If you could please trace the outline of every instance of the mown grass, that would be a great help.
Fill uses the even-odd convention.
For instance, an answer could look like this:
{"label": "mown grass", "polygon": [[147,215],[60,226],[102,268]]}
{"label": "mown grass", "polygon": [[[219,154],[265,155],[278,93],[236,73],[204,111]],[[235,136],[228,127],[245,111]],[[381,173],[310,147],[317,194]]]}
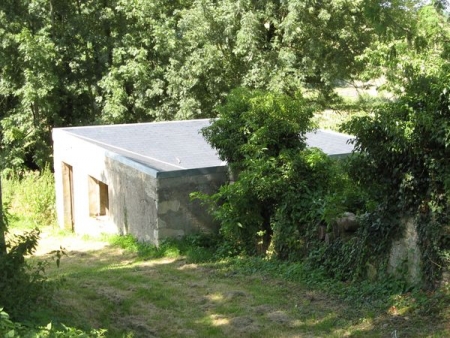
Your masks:
{"label": "mown grass", "polygon": [[[450,328],[446,326],[450,317],[448,312],[449,294],[444,288],[440,293],[428,293],[412,290],[407,293],[388,283],[345,283],[326,278],[320,271],[310,271],[303,264],[253,258],[238,257],[223,259],[214,258],[214,249],[198,244],[209,242],[204,238],[194,237],[179,241],[166,242],[158,248],[136,241],[131,237],[83,238],[70,234],[64,237],[55,237],[54,246],[63,241],[77,244],[70,248],[59,269],[53,266],[46,271],[51,278],[64,278],[65,282],[56,295],[53,307],[38,312],[40,322],[64,323],[69,326],[87,331],[101,328],[107,330],[106,337],[353,337],[445,337],[450,335]],[[83,250],[100,239],[104,246],[94,250]],[[34,259],[49,257],[45,254]],[[198,257],[207,257],[204,261]]]}

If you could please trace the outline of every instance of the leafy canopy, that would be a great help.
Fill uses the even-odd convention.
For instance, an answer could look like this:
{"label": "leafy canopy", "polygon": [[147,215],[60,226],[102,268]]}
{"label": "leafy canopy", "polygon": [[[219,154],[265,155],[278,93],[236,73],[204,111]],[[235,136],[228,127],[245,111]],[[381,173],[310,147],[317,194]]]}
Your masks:
{"label": "leafy canopy", "polygon": [[[405,1],[388,2],[368,1],[331,0],[323,2],[298,0],[289,1],[213,0],[181,0],[177,1],[119,0],[89,1],[4,0],[0,4],[0,109],[2,113],[0,120],[1,152],[4,166],[17,171],[26,167],[43,169],[51,160],[51,130],[55,127],[213,117],[232,89],[242,86],[295,96],[299,90],[318,90],[330,98],[337,81],[357,79],[368,64],[372,70],[376,61],[379,49],[393,41],[398,42],[404,35],[404,31],[395,27],[410,27],[417,11]],[[387,27],[385,32],[378,27]]]}

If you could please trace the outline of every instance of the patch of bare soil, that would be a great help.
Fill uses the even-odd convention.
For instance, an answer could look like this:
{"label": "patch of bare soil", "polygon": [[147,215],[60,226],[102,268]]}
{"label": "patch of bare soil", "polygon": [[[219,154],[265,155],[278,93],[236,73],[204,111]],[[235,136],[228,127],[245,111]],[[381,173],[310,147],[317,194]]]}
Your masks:
{"label": "patch of bare soil", "polygon": [[95,251],[103,249],[109,244],[105,241],[99,240],[86,240],[79,236],[74,235],[70,236],[58,237],[52,236],[51,233],[44,231],[41,235],[36,252],[35,251],[35,256],[43,256],[61,248],[62,248],[67,252],[84,252]]}

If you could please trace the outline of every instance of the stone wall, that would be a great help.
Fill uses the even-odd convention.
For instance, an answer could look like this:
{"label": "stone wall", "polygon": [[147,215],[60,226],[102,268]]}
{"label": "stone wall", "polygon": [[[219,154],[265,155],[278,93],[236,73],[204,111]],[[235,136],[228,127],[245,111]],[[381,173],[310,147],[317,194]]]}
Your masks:
{"label": "stone wall", "polygon": [[[403,228],[403,232],[400,238],[392,242],[391,248],[388,254],[389,256],[387,271],[390,275],[406,280],[411,286],[422,284],[422,267],[421,254],[418,242],[418,236],[416,228],[416,223],[412,217],[405,217],[400,221]],[[355,232],[359,226],[359,221],[355,214],[347,212],[333,222],[332,231],[327,231],[327,226],[320,225],[318,230],[319,238],[329,244],[334,240],[338,238],[342,240],[347,240],[355,236]],[[377,268],[367,261],[367,277],[372,280],[376,279],[378,274]]]}

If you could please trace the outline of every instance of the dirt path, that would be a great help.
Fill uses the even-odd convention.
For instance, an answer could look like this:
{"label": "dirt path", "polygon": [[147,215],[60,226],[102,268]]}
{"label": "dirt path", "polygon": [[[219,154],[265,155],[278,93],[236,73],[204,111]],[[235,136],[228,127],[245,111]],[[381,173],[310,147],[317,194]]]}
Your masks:
{"label": "dirt path", "polygon": [[89,251],[102,250],[109,244],[101,239],[89,238],[89,240],[80,236],[74,235],[76,234],[65,236],[54,236],[51,230],[47,229],[44,229],[41,234],[36,252],[35,251],[35,256],[41,256],[46,255],[55,250],[62,248],[68,253],[73,252],[87,252]]}

